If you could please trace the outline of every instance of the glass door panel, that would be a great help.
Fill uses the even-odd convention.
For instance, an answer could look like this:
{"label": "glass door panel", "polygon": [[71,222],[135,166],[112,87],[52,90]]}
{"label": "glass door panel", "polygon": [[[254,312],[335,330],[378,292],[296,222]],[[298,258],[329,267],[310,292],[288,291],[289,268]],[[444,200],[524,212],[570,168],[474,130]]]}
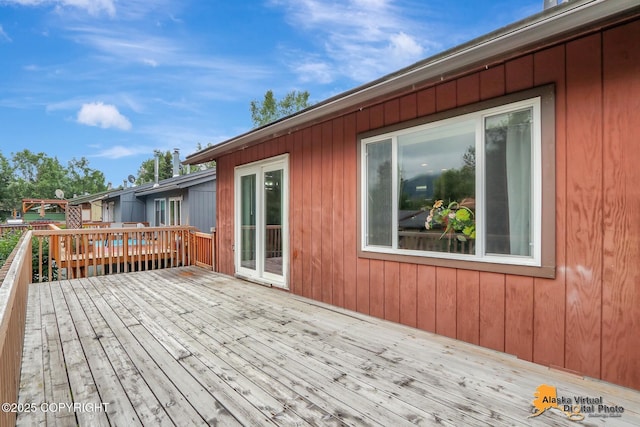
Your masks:
{"label": "glass door panel", "polygon": [[240,212],[241,218],[240,242],[239,242],[241,258],[241,266],[252,270],[256,269],[256,246],[257,241],[256,230],[256,174],[241,176]]}
{"label": "glass door panel", "polygon": [[265,238],[263,255],[264,267],[264,272],[282,276],[283,274],[283,253],[282,236],[283,214],[283,197],[282,193],[283,185],[283,169],[268,171],[264,172],[263,178],[264,188],[264,234]]}

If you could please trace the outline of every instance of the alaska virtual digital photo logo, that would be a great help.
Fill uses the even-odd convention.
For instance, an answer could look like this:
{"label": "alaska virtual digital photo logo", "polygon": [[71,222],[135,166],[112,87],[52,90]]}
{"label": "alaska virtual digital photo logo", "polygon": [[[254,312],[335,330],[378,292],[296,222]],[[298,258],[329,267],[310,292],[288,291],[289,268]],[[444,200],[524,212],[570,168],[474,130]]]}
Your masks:
{"label": "alaska virtual digital photo logo", "polygon": [[534,412],[529,418],[539,416],[546,412],[556,411],[562,413],[570,420],[579,422],[585,419],[585,417],[621,417],[624,412],[623,406],[605,404],[602,396],[595,397],[591,396],[558,396],[556,387],[542,383],[533,394],[535,398],[532,403]]}

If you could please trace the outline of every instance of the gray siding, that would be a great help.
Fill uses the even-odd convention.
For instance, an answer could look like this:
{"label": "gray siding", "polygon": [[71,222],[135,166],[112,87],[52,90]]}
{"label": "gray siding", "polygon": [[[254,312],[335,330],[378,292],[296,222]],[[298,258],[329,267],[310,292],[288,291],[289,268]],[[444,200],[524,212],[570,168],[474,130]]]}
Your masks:
{"label": "gray siding", "polygon": [[122,194],[120,197],[119,204],[116,200],[116,211],[115,222],[142,222],[146,220],[146,208],[144,203],[136,198],[134,192],[133,191]]}
{"label": "gray siding", "polygon": [[189,210],[188,215],[190,223],[201,231],[206,233],[210,232],[211,228],[216,226],[216,187],[215,180],[189,187]]}

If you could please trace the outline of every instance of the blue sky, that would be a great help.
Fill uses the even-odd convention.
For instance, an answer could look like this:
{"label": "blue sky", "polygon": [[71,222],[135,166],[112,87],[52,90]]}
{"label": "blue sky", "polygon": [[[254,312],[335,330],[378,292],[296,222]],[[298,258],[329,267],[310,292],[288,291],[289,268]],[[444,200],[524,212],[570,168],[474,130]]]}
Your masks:
{"label": "blue sky", "polygon": [[215,144],[251,129],[249,101],[261,99],[270,88],[278,99],[291,90],[308,90],[314,103],[367,82],[540,11],[544,0],[469,0],[451,1],[411,0],[73,0],[0,0],[0,150],[6,157],[25,148],[57,157],[64,165],[72,158],[88,157],[92,168],[103,171],[107,180],[118,186],[130,174],[136,174],[141,161],[153,157],[153,149],[168,150],[179,147],[182,158],[195,151],[197,144]]}

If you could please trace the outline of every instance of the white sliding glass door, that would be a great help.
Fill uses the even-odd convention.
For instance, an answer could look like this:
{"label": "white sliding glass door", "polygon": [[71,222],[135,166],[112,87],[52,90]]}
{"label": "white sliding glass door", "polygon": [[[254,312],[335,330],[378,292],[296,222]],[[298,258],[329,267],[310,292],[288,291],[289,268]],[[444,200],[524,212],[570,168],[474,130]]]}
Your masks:
{"label": "white sliding glass door", "polygon": [[236,168],[235,175],[235,256],[236,274],[251,279],[287,289],[288,253],[288,156],[280,156],[276,158]]}

